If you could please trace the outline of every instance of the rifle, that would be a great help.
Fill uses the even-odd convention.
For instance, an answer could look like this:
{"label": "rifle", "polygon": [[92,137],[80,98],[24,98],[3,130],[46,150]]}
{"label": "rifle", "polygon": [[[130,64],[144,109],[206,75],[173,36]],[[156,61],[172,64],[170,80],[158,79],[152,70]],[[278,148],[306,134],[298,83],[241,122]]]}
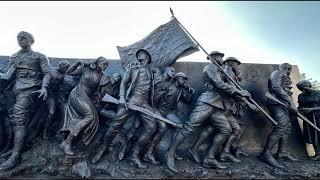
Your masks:
{"label": "rifle", "polygon": [[297,110],[302,111],[311,111],[309,112],[314,111],[319,111],[320,109],[320,107],[314,107],[310,108],[300,108]]}
{"label": "rifle", "polygon": [[[267,98],[287,108],[289,108],[288,105],[287,105],[279,100],[268,92],[266,92],[265,95]],[[307,123],[318,131],[320,132],[320,129],[314,124],[304,116],[297,111],[296,112],[297,116],[304,121],[307,122]]]}
{"label": "rifle", "polygon": [[[173,19],[174,17],[178,23],[181,27],[190,37],[196,44],[196,45],[202,49],[205,54],[206,54],[213,64],[217,66],[220,71],[227,77],[229,81],[233,83],[239,90],[243,90],[241,86],[231,77],[226,73],[225,73],[221,67],[209,54],[200,44],[187,30],[178,20],[174,15],[173,11],[170,6],[170,11],[172,15]],[[277,125],[277,122],[261,107],[258,103],[254,101],[252,97],[248,97],[249,101],[255,105],[274,125]]]}
{"label": "rifle", "polygon": [[[160,115],[156,114],[148,109],[135,105],[131,103],[126,103],[125,106],[132,110],[138,111],[152,117],[157,119],[174,126],[176,127],[183,128],[181,124],[178,124],[169,120],[165,118]],[[102,101],[117,104],[119,104],[119,100],[113,97],[108,94],[106,94],[102,99]]]}

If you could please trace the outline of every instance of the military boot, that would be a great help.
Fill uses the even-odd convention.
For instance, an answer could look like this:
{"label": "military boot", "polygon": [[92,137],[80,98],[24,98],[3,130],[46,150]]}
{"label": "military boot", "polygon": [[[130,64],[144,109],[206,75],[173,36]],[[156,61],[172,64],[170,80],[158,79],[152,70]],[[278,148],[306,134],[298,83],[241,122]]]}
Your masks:
{"label": "military boot", "polygon": [[21,154],[23,147],[26,133],[25,131],[25,127],[15,127],[14,138],[14,145],[12,153],[8,160],[4,162],[4,163],[0,165],[0,170],[8,170],[13,168],[18,164],[20,163],[21,159]]}
{"label": "military boot", "polygon": [[152,141],[149,147],[147,152],[144,156],[143,160],[150,163],[155,165],[159,165],[160,164],[159,160],[158,162],[154,156],[154,150],[158,144],[161,138],[161,134],[160,133],[156,133],[152,140]]}
{"label": "military boot", "polygon": [[233,156],[230,152],[231,146],[236,137],[235,135],[231,134],[227,140],[224,147],[222,152],[221,153],[219,157],[220,160],[224,162],[229,161],[238,163],[242,161]]}
{"label": "military boot", "polygon": [[195,162],[200,163],[201,163],[200,157],[199,156],[198,151],[194,150],[195,149],[191,147],[189,148],[188,149],[188,153],[191,155]]}
{"label": "military boot", "polygon": [[320,159],[320,148],[318,146],[314,146],[315,152],[315,156],[311,157],[312,160],[319,161]]}
{"label": "military boot", "polygon": [[297,161],[299,160],[290,155],[286,152],[282,152],[277,154],[277,159],[280,159],[292,161]]}
{"label": "military boot", "polygon": [[165,159],[166,165],[171,172],[178,173],[178,171],[175,166],[175,155],[171,155],[173,154],[167,152],[165,156]]}
{"label": "military boot", "polygon": [[184,141],[185,137],[179,130],[174,136],[170,144],[167,152],[165,156],[165,161],[167,166],[169,170],[175,173],[179,172],[178,171],[175,167],[175,163],[176,151],[181,143]]}
{"label": "military boot", "polygon": [[142,162],[139,157],[140,152],[141,148],[138,144],[136,144],[133,149],[133,151],[132,155],[130,159],[133,164],[138,168],[147,168],[147,165]]}
{"label": "military boot", "polygon": [[271,150],[272,148],[278,140],[274,135],[270,134],[267,140],[266,146],[265,147],[262,153],[260,154],[259,159],[264,162],[274,167],[280,168],[284,168],[284,166],[283,166],[276,161],[272,155]]}
{"label": "military boot", "polygon": [[226,169],[227,167],[221,164],[214,158],[205,158],[202,163],[202,166],[207,168],[218,169]]}
{"label": "military boot", "polygon": [[127,142],[123,143],[122,143],[119,151],[118,158],[120,161],[124,159],[125,154],[127,147]]}
{"label": "military boot", "polygon": [[220,160],[224,162],[230,161],[233,162],[238,163],[242,161],[240,160],[235,157],[229,152],[227,152],[223,151],[223,153],[222,151],[219,157],[219,161]]}
{"label": "military boot", "polygon": [[150,163],[154,165],[159,165],[160,163],[161,162],[157,161],[153,154],[154,153],[147,152],[144,156],[143,160]]}
{"label": "military boot", "polygon": [[271,152],[269,153],[264,153],[259,156],[259,159],[264,162],[274,167],[280,168],[284,168],[284,166],[277,162],[272,155]]}
{"label": "military boot", "polygon": [[238,157],[242,156],[243,157],[248,157],[249,156],[248,153],[247,153],[240,147],[233,147],[235,156]]}
{"label": "military boot", "polygon": [[5,171],[13,168],[18,164],[21,162],[21,157],[20,153],[14,152],[9,158],[9,159],[4,162],[4,163],[0,165],[0,169],[1,171]]}
{"label": "military boot", "polygon": [[215,158],[215,156],[216,152],[226,139],[226,135],[218,133],[214,136],[213,141],[207,153],[207,154],[202,163],[203,166],[208,168],[221,169],[226,169],[227,167],[220,164]]}
{"label": "military boot", "polygon": [[188,149],[188,152],[197,163],[201,163],[200,157],[199,154],[199,149],[201,145],[208,136],[213,133],[213,128],[209,127],[208,127],[202,131],[199,137],[195,142],[193,145],[193,146]]}
{"label": "military boot", "polygon": [[101,146],[100,146],[98,151],[94,156],[91,161],[93,162],[91,163],[95,163],[94,164],[100,161],[104,153],[106,152],[107,148],[107,144],[103,142]]}
{"label": "military boot", "polygon": [[280,159],[292,161],[298,161],[297,159],[290,155],[289,154],[285,148],[286,148],[287,142],[287,138],[285,137],[281,138],[280,137],[279,144],[277,155],[277,159]]}

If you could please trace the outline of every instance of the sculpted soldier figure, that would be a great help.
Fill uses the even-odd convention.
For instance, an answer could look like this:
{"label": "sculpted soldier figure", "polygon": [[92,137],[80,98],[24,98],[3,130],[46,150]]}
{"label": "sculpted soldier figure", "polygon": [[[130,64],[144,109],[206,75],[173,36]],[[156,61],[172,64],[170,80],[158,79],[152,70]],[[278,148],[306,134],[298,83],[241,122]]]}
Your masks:
{"label": "sculpted soldier figure", "polygon": [[43,97],[44,101],[47,97],[47,89],[50,78],[50,72],[49,61],[47,57],[43,54],[36,52],[31,49],[32,44],[34,43],[34,39],[33,35],[24,31],[22,31],[18,34],[17,39],[18,43],[21,48],[21,50],[14,54],[10,58],[10,68],[6,74],[1,78],[6,79],[10,79],[14,78],[13,90],[15,98],[15,101],[13,109],[12,122],[14,130],[14,146],[11,155],[7,161],[0,165],[0,169],[4,170],[12,168],[20,161],[21,157],[22,150],[24,146],[24,142],[26,137],[26,124],[29,120],[31,115],[32,108],[35,106],[35,102],[37,94],[35,93],[40,93],[39,98]]}
{"label": "sculpted soldier figure", "polygon": [[124,123],[135,113],[140,119],[144,127],[144,130],[135,144],[133,148],[133,151],[131,159],[134,164],[135,165],[140,168],[146,168],[147,166],[140,160],[139,155],[141,151],[147,144],[150,139],[156,130],[156,122],[154,118],[143,113],[142,113],[128,109],[126,103],[132,104],[152,110],[151,104],[153,96],[153,90],[154,88],[152,84],[153,80],[153,74],[149,66],[151,62],[151,55],[147,51],[143,49],[139,49],[136,53],[136,59],[140,62],[139,66],[132,68],[128,68],[125,72],[122,79],[120,87],[119,97],[120,97],[119,101],[120,105],[117,112],[116,117],[109,125],[109,127],[105,135],[103,144],[99,148],[97,154],[93,157],[92,162],[95,163],[99,161],[109,145],[115,137]]}
{"label": "sculpted soldier figure", "polygon": [[99,57],[91,62],[87,63],[80,61],[77,62],[67,69],[67,74],[76,76],[81,75],[80,81],[78,85],[72,90],[69,96],[67,106],[66,104],[64,115],[64,124],[61,131],[68,131],[70,132],[66,140],[61,143],[60,147],[64,150],[65,154],[72,156],[74,153],[72,150],[72,142],[79,134],[81,132],[83,133],[82,140],[86,146],[90,143],[97,131],[99,122],[98,118],[98,114],[92,101],[93,97],[95,96],[98,91],[101,77],[104,70],[108,67],[108,63],[107,59],[103,57]]}
{"label": "sculpted soldier figure", "polygon": [[269,135],[265,146],[263,151],[260,156],[261,160],[274,167],[283,168],[284,166],[277,162],[272,155],[271,151],[275,144],[278,144],[277,158],[280,159],[280,158],[295,161],[296,159],[290,156],[285,149],[287,145],[288,135],[291,129],[291,124],[290,120],[289,111],[296,111],[296,107],[291,97],[292,93],[291,91],[292,85],[291,87],[292,82],[290,76],[292,70],[292,66],[288,63],[284,63],[279,65],[279,69],[272,72],[270,77],[268,81],[268,85],[269,93],[285,104],[287,104],[290,109],[287,108],[270,99],[267,99],[267,105],[272,117],[274,118],[278,125],[273,127],[272,131]]}
{"label": "sculpted soldier figure", "polygon": [[100,84],[100,91],[99,91],[102,97],[106,94],[108,94],[114,97],[118,97],[117,96],[119,92],[120,84],[121,77],[119,73],[113,73],[111,77],[105,75],[103,76],[102,77]]}
{"label": "sculpted soldier figure", "polygon": [[[297,88],[302,92],[298,97],[298,101],[299,105],[298,110],[314,124],[318,127],[320,127],[320,91],[318,90],[314,90],[313,91],[311,82],[306,80],[302,80],[296,84]],[[319,132],[304,121],[303,122],[303,135],[305,143],[307,143],[312,144],[315,150],[315,156],[311,158],[314,160],[320,160],[320,136]]]}
{"label": "sculpted soldier figure", "polygon": [[[177,107],[179,100],[183,100],[188,103],[189,103],[192,98],[194,91],[192,88],[186,86],[187,77],[183,72],[179,72],[175,74],[172,80],[168,85],[165,91],[162,95],[158,95],[158,98],[155,98],[155,102],[157,102],[156,106],[161,115],[174,122],[181,124],[181,120],[176,114]],[[167,124],[163,122],[158,120],[157,123],[157,131],[153,138],[149,147],[148,148],[147,152],[144,157],[144,160],[152,164],[160,164],[160,162],[155,159],[154,155],[154,151],[155,147],[160,143],[161,138],[167,130]],[[157,95],[154,96],[157,97]]]}
{"label": "sculpted soldier figure", "polygon": [[[154,88],[154,98],[153,96],[154,102],[158,103],[162,97],[163,98],[165,97],[163,96],[167,89],[172,79],[175,74],[175,69],[171,66],[169,66],[165,68],[163,73],[161,73],[160,69],[153,69],[154,75],[154,82],[153,80]],[[153,163],[154,164],[158,164],[159,162],[155,160],[155,159],[152,152],[153,152],[154,147],[158,144],[157,141],[160,141],[163,132],[164,133],[166,129],[166,123],[165,123],[161,121],[157,121],[157,125],[158,131],[154,137],[153,144],[155,145],[151,145],[148,152],[144,158],[145,161],[148,161]],[[127,146],[129,142],[135,134],[140,125],[140,121],[138,118],[134,118],[134,121],[132,125],[129,129],[126,134],[126,138],[123,143],[122,141],[121,143],[122,145],[119,154],[118,153],[119,160],[123,160],[124,156]],[[154,108],[155,104],[153,104]]]}
{"label": "sculpted soldier figure", "polygon": [[[226,111],[225,113],[228,120],[232,129],[231,135],[228,138],[219,157],[221,161],[225,161],[240,162],[240,160],[234,157],[230,152],[231,147],[234,141],[240,138],[241,133],[241,129],[238,121],[243,114],[243,108],[246,106],[254,111],[258,111],[258,108],[257,108],[245,98],[240,96],[224,96],[222,101],[224,107]],[[222,63],[226,65],[223,71],[238,83],[242,80],[242,74],[238,67],[241,63],[239,60],[233,57],[229,57]],[[199,147],[204,140],[211,134],[213,133],[214,129],[211,125],[207,125],[201,133],[200,136],[192,147],[188,151],[192,156],[196,162],[200,163],[200,160],[198,152]],[[232,83],[228,83],[232,86],[235,85]],[[227,82],[229,80],[224,80]],[[245,155],[247,155],[243,153],[239,152]]]}
{"label": "sculpted soldier figure", "polygon": [[[107,129],[107,125],[110,123],[112,119],[116,118],[117,106],[117,104],[106,102],[100,101],[99,98],[95,104],[100,116],[99,115],[100,121],[100,131],[97,138],[100,143],[101,143],[103,137]],[[119,90],[121,81],[121,77],[119,73],[115,73],[111,75],[113,76],[109,76],[105,74],[101,77],[99,92],[100,99],[101,98],[102,98],[107,94],[115,98],[118,98],[119,94]]]}
{"label": "sculpted soldier figure", "polygon": [[[115,73],[110,77],[106,75],[102,76],[100,84],[100,88],[99,93],[100,93],[100,97],[104,97],[105,94],[108,94],[116,98],[118,97],[121,80],[121,78],[120,74],[116,73]],[[100,102],[100,106],[102,106],[102,108],[100,111],[100,115],[105,118],[115,118],[116,114],[116,105],[114,104],[102,102]]]}
{"label": "sculpted soldier figure", "polygon": [[[223,100],[224,105],[227,110],[227,118],[229,121],[232,128],[232,132],[225,144],[223,150],[220,155],[220,160],[223,161],[229,160],[235,162],[240,162],[231,155],[230,150],[232,145],[235,140],[239,140],[240,137],[242,133],[240,125],[238,121],[239,121],[244,112],[244,107],[248,107],[249,109],[253,111],[258,112],[259,110],[256,106],[248,101],[245,97],[237,96],[234,97],[226,96]],[[233,57],[229,57],[224,61],[225,67],[224,72],[230,76],[235,82],[239,83],[242,79],[242,73],[239,69],[239,65],[242,63],[239,60]],[[224,80],[227,81],[232,86],[234,86],[234,84],[229,82],[228,80]]]}
{"label": "sculpted soldier figure", "polygon": [[[70,65],[68,61],[62,61],[58,63],[58,68],[52,69],[51,74],[51,76],[48,89],[48,96],[47,100],[48,112],[49,110],[48,115],[44,124],[43,133],[43,139],[48,139],[48,130],[52,122],[53,117],[56,111],[56,107],[58,107],[61,109],[64,107],[63,104],[65,100],[64,95],[62,91],[62,86],[65,74]],[[60,111],[61,114],[64,111]]]}
{"label": "sculpted soldier figure", "polygon": [[[184,139],[195,132],[197,128],[207,121],[209,121],[216,130],[217,132],[213,139],[210,147],[207,154],[202,163],[203,166],[211,168],[217,168],[222,169],[227,168],[222,165],[216,160],[215,155],[217,151],[227,139],[230,135],[232,131],[231,125],[225,115],[225,109],[222,100],[225,95],[232,96],[250,96],[249,92],[245,90],[239,90],[233,86],[231,86],[227,83],[223,81],[223,75],[213,63],[209,63],[211,64],[206,65],[203,71],[203,76],[205,84],[204,91],[198,98],[195,106],[193,110],[190,115],[189,119],[185,122],[182,129],[178,129],[174,136],[172,141],[166,154],[166,164],[169,169],[174,172],[178,171],[175,167],[175,153],[180,144],[184,141]],[[210,56],[214,59],[221,65],[223,64],[222,58],[224,54],[216,51],[210,52]]]}

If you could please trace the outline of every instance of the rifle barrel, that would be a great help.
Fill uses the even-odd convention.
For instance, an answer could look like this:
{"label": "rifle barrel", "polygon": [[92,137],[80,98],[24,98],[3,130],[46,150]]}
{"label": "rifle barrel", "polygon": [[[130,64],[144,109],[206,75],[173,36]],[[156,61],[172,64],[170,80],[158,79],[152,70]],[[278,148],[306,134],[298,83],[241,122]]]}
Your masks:
{"label": "rifle barrel", "polygon": [[320,129],[306,118],[306,117],[301,114],[297,112],[297,116],[306,122],[311,126],[317,130],[319,133],[320,131]]}

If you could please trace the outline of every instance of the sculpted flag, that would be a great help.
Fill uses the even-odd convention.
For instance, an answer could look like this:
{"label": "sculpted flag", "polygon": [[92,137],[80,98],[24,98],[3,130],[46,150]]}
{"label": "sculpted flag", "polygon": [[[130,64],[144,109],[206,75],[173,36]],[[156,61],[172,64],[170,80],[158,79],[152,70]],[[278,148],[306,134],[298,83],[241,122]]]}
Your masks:
{"label": "sculpted flag", "polygon": [[149,52],[152,57],[152,61],[151,64],[153,67],[157,67],[161,69],[167,66],[169,66],[176,62],[176,60],[180,58],[191,54],[199,50],[195,43],[191,39],[184,31],[180,26],[175,18],[174,18],[167,23],[160,26],[144,38],[141,40],[131,45],[123,47],[117,46],[118,51],[121,59],[122,67],[126,69],[133,63],[137,62],[135,55],[136,51],[141,48],[145,49]]}

